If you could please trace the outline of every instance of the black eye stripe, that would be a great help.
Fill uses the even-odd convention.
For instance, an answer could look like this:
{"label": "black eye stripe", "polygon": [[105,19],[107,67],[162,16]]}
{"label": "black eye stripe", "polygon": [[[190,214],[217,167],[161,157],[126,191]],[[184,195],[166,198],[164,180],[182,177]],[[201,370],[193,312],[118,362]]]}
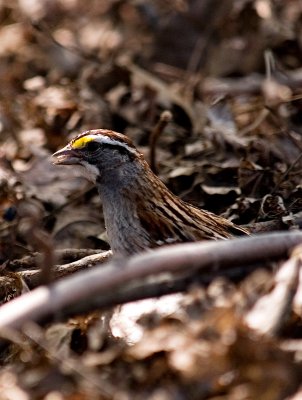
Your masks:
{"label": "black eye stripe", "polygon": [[97,150],[101,147],[101,144],[97,142],[93,141],[91,141],[86,144],[85,149],[86,151],[93,152]]}
{"label": "black eye stripe", "polygon": [[92,141],[87,143],[85,147],[85,151],[89,153],[93,153],[99,150],[111,149],[113,152],[114,150],[118,152],[122,155],[127,155],[132,162],[134,158],[135,158],[133,154],[125,147],[121,145],[117,144],[103,143]]}

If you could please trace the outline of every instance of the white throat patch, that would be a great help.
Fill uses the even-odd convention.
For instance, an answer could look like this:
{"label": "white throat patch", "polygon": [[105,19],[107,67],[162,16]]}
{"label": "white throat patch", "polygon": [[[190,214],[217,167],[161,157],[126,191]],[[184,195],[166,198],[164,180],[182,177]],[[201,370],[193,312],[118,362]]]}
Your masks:
{"label": "white throat patch", "polygon": [[73,177],[74,176],[78,176],[83,177],[90,181],[94,183],[96,183],[97,176],[99,176],[99,172],[97,168],[97,167],[94,166],[85,161],[82,161],[81,164],[75,165],[66,166],[71,169]]}
{"label": "white throat patch", "polygon": [[100,174],[99,170],[96,166],[92,165],[86,161],[82,161],[82,166],[84,170],[84,175],[86,178],[94,183],[96,183],[97,178]]}

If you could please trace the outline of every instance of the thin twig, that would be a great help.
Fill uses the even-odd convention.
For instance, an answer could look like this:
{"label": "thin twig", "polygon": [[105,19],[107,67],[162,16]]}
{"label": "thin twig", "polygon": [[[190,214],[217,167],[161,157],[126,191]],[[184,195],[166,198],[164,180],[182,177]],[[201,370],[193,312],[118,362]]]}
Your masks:
{"label": "thin twig", "polygon": [[[71,263],[85,257],[97,254],[103,254],[99,249],[80,249],[69,248],[65,249],[60,249],[54,250],[54,256],[57,261],[61,263]],[[25,256],[20,259],[13,260],[9,262],[9,269],[16,272],[18,271],[33,270],[37,268],[37,258],[41,257],[41,253],[36,252]]]}
{"label": "thin twig", "polygon": [[38,263],[41,267],[40,278],[40,284],[47,284],[51,282],[52,278],[52,266],[55,264],[54,249],[50,235],[45,231],[41,228],[40,224],[41,218],[41,211],[39,207],[34,203],[27,202],[29,203],[23,203],[19,206],[20,224],[20,228],[26,238],[27,237],[28,242],[37,250],[39,249],[41,252],[41,256],[39,261],[38,259]]}
{"label": "thin twig", "polygon": [[150,152],[150,166],[153,172],[157,174],[156,155],[156,145],[159,137],[168,123],[172,120],[172,114],[170,111],[166,110],[161,113],[160,118],[158,122],[151,133],[149,140]]}
{"label": "thin twig", "polygon": [[302,154],[301,152],[297,158],[296,156],[296,158],[282,175],[271,192],[271,194],[273,194],[277,191],[281,184],[287,177],[294,167],[299,163],[302,158]]}
{"label": "thin twig", "polygon": [[[84,257],[79,260],[66,264],[60,265],[56,265],[52,267],[52,275],[53,279],[61,278],[79,271],[81,270],[85,270],[94,266],[99,265],[104,263],[110,259],[112,255],[112,251],[105,251],[105,252],[94,254]],[[20,271],[18,273],[21,277],[31,289],[37,287],[40,283],[40,275],[41,271],[39,269],[30,270]]]}

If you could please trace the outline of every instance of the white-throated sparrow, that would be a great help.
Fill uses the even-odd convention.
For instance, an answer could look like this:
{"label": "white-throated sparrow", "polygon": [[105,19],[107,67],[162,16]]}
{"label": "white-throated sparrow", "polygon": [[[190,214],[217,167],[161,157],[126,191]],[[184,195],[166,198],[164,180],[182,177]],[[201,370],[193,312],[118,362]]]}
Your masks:
{"label": "white-throated sparrow", "polygon": [[221,217],[204,210],[195,207],[183,201],[173,194],[151,170],[143,155],[138,151],[129,138],[119,133],[103,129],[97,129],[84,132],[75,138],[66,146],[53,155],[56,159],[54,163],[61,165],[78,165],[84,168],[89,179],[94,182],[98,189],[101,198],[108,237],[113,253],[128,255],[144,250],[165,244],[213,239],[231,238],[232,236],[249,234],[246,230]]}

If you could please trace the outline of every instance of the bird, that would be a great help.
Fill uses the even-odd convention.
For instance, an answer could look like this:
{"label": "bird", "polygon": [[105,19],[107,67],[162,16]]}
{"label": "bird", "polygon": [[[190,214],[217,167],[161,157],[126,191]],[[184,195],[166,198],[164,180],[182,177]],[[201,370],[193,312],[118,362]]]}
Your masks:
{"label": "bird", "polygon": [[89,180],[93,182],[97,188],[101,200],[108,239],[113,255],[130,256],[139,252],[161,246],[175,243],[225,239],[250,234],[247,230],[222,217],[189,204],[173,194],[152,170],[143,155],[126,135],[107,129],[95,129],[83,132],[74,138],[63,148],[53,154],[53,163],[57,165],[71,165],[75,168],[79,168]]}

